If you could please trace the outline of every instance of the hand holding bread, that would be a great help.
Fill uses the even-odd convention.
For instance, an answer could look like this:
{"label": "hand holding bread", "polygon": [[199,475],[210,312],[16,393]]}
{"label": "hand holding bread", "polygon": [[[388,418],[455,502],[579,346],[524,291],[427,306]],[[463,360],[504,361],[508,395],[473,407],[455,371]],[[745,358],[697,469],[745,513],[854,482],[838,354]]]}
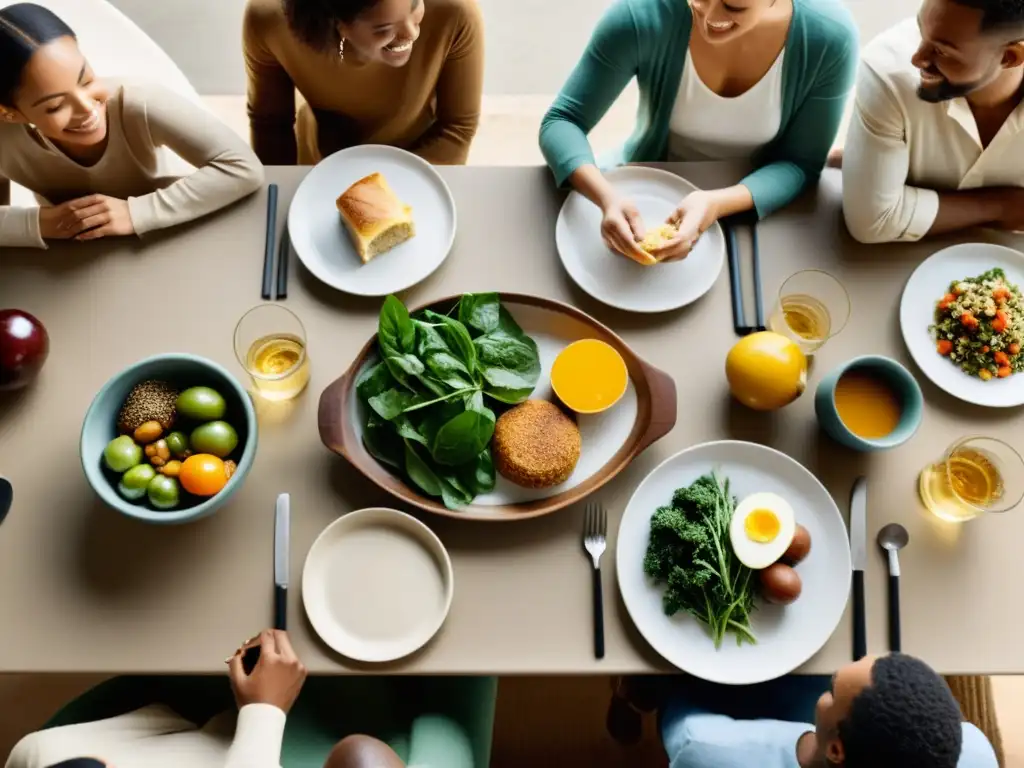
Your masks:
{"label": "hand holding bread", "polygon": [[697,191],[687,195],[668,219],[667,224],[676,230],[676,234],[651,252],[658,263],[678,261],[687,257],[699,238],[717,219],[717,214],[711,198],[706,191]]}
{"label": "hand holding bread", "polygon": [[642,249],[639,244],[647,234],[641,216],[633,203],[626,199],[615,197],[602,207],[603,213],[601,229],[602,238],[608,248],[646,266],[656,263],[655,258]]}

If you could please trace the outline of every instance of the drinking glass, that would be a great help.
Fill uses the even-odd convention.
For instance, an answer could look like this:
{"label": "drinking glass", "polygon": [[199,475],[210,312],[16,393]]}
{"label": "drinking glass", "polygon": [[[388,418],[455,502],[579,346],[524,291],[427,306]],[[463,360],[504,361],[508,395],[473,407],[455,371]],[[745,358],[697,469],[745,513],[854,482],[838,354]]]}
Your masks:
{"label": "drinking glass", "polygon": [[1024,460],[1015,449],[999,439],[978,436],[963,438],[950,447],[941,461],[925,467],[919,476],[919,492],[923,503],[932,514],[946,522],[961,523],[987,512],[1006,512],[1017,506],[1024,498]]}
{"label": "drinking glass", "polygon": [[812,269],[798,272],[787,278],[780,288],[777,304],[769,319],[769,329],[793,340],[805,354],[811,354],[843,329],[850,315],[850,301],[847,292],[839,280],[823,270]]}
{"label": "drinking glass", "polygon": [[289,310],[277,304],[262,304],[251,309],[239,320],[234,333],[234,348],[237,359],[252,379],[254,392],[267,400],[278,401],[293,399],[304,390],[310,379],[310,367],[304,327],[298,317]]}

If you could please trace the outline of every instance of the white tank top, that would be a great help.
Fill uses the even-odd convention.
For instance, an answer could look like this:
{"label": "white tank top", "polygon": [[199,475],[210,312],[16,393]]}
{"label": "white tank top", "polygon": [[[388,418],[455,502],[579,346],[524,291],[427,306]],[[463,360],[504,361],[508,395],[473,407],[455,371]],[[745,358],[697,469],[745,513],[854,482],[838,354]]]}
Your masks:
{"label": "white tank top", "polygon": [[669,161],[690,161],[750,159],[757,150],[774,139],[780,129],[782,114],[782,81],[784,49],[759,82],[739,96],[728,98],[720,96],[707,87],[695,69],[688,49],[679,91],[670,117]]}

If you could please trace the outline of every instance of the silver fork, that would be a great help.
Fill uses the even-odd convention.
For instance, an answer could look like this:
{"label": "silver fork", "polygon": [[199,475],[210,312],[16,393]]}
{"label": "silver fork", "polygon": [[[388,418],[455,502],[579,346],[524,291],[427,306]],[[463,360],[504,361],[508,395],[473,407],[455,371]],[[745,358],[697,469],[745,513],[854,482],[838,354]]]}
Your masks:
{"label": "silver fork", "polygon": [[585,509],[583,543],[584,549],[591,557],[593,569],[594,648],[596,658],[601,660],[604,656],[603,593],[600,566],[600,559],[606,548],[607,514],[603,506],[597,503],[588,503]]}

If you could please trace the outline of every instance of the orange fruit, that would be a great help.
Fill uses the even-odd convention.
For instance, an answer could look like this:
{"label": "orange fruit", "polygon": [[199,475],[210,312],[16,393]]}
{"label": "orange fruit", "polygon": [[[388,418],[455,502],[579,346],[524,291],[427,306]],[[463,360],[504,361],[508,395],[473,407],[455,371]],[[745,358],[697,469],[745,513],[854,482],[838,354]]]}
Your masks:
{"label": "orange fruit", "polygon": [[224,463],[220,458],[209,454],[198,454],[190,457],[184,461],[179,471],[178,479],[184,489],[191,494],[199,496],[213,496],[224,488],[228,481]]}

